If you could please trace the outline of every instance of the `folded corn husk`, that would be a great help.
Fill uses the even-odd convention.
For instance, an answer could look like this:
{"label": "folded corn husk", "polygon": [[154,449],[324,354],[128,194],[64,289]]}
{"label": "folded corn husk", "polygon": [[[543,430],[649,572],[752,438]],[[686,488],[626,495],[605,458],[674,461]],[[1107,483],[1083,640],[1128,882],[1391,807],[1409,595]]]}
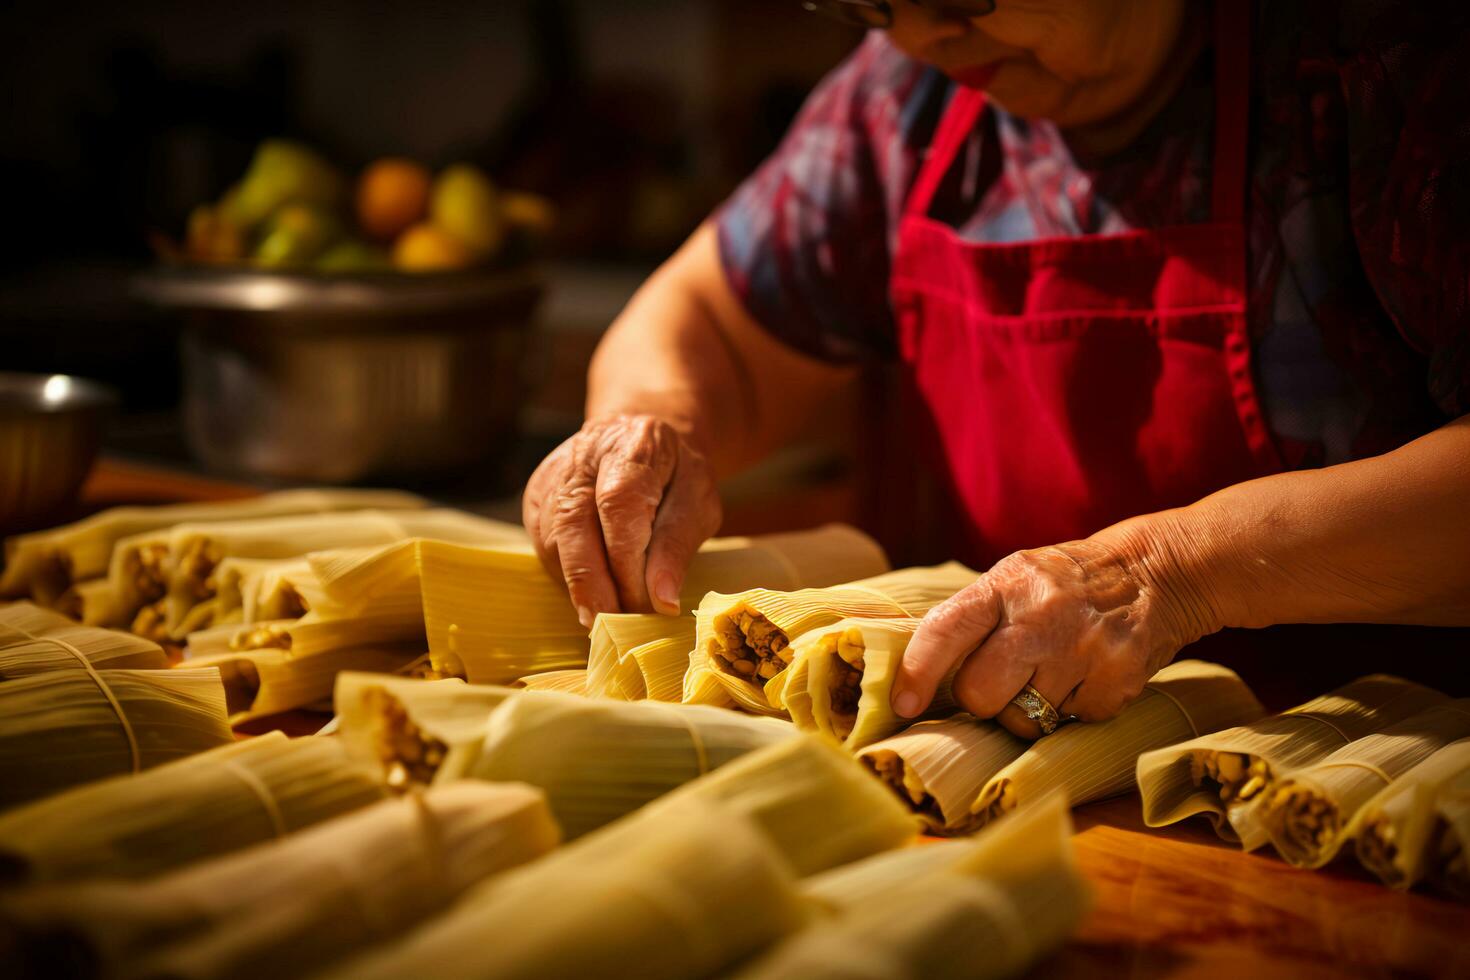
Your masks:
{"label": "folded corn husk", "polygon": [[858,758],[899,796],[916,814],[929,832],[939,834],[959,833],[972,824],[970,809],[989,779],[1021,756],[1031,744],[993,723],[963,713],[948,719],[922,722],[857,752]]}
{"label": "folded corn husk", "polygon": [[1392,888],[1407,889],[1426,877],[1433,867],[1442,830],[1437,804],[1443,790],[1457,777],[1470,776],[1470,739],[1461,739],[1443,747],[1386,786],[1359,810],[1347,835],[1356,840],[1356,852],[1360,863]]}
{"label": "folded corn husk", "polygon": [[675,703],[682,699],[683,681],[695,640],[695,621],[693,616],[683,615],[676,617],[647,614],[598,614],[591,631],[587,675],[588,695],[628,701],[649,699]]}
{"label": "folded corn husk", "polygon": [[233,652],[203,652],[197,656],[192,647],[183,664],[190,667],[213,667],[220,671],[232,725],[313,705],[331,699],[337,677],[344,671],[393,673],[404,669],[414,661],[416,654],[412,648],[359,646],[334,649],[309,657],[293,656],[289,651],[273,648]]}
{"label": "folded corn husk", "polygon": [[185,635],[226,625],[252,623],[263,621],[300,619],[314,608],[324,606],[319,585],[309,562],[305,557],[282,559],[261,559],[230,557],[220,561],[211,577],[216,594],[192,607],[173,632]]}
{"label": "folded corn husk", "polygon": [[1074,860],[1066,798],[1056,795],[1023,809],[971,840],[894,850],[809,879],[802,890],[831,912],[737,973],[741,978],[989,978],[1015,975],[1070,935],[1086,910],[1088,892]]}
{"label": "folded corn husk", "polygon": [[553,692],[583,696],[587,696],[587,670],[570,669],[530,675],[515,682],[515,686],[522,689]]}
{"label": "folded corn husk", "polygon": [[0,815],[0,877],[31,882],[73,880],[95,877],[139,878],[155,874],[204,858],[224,854],[298,830],[381,799],[386,793],[376,772],[351,760],[337,740],[320,738],[289,739],[278,731],[222,746],[142,772],[90,783]]}
{"label": "folded corn husk", "polygon": [[33,889],[0,900],[0,914],[15,930],[9,952],[23,966],[12,977],[42,976],[63,950],[69,959],[84,958],[98,973],[121,978],[174,977],[210,980],[303,976],[373,943],[388,940],[444,909],[474,884],[545,854],[558,845],[559,833],[540,792],[530,787],[466,782],[376,804],[305,832],[143,882],[106,882]]}
{"label": "folded corn husk", "polygon": [[1137,778],[1143,801],[1144,822],[1151,827],[1165,826],[1198,814],[1207,815],[1222,838],[1239,841],[1245,850],[1253,850],[1268,842],[1256,805],[1280,773],[1312,764],[1344,745],[1448,698],[1424,686],[1385,675],[1370,675],[1280,714],[1143,755],[1138,761]]}
{"label": "folded corn husk", "polygon": [[[853,752],[911,725],[893,711],[890,701],[893,681],[907,645],[921,621],[917,619],[860,620],[847,619],[802,635],[792,641],[791,648],[795,651],[791,665],[766,684],[764,692],[773,707],[785,710],[798,728],[821,731],[841,741]],[[941,682],[924,717],[947,716],[957,710],[949,689],[953,671]]]}
{"label": "folded corn husk", "polygon": [[23,803],[96,778],[142,770],[233,741],[226,717],[226,700],[218,669],[162,670],[52,671],[0,684],[0,807]]}
{"label": "folded corn husk", "polygon": [[972,583],[979,574],[954,562],[930,568],[909,568],[834,587],[783,592],[763,587],[735,594],[712,592],[702,599],[696,612],[696,641],[684,682],[683,699],[686,703],[735,704],[751,712],[780,716],[786,713],[770,704],[763,687],[793,661],[790,639],[847,619],[905,619],[921,617],[932,607]]}
{"label": "folded corn husk", "polygon": [[1438,704],[1373,734],[1351,742],[1312,765],[1283,774],[1261,802],[1261,823],[1279,854],[1294,866],[1316,868],[1328,864],[1357,828],[1353,820],[1361,807],[1396,779],[1451,742],[1470,735],[1470,698]]}
{"label": "folded corn husk", "polygon": [[432,783],[447,763],[455,774],[470,769],[479,757],[489,717],[503,702],[522,693],[510,688],[467,684],[457,679],[433,680],[411,680],[364,673],[344,672],[338,676],[334,697],[339,735],[348,752],[355,758],[380,770],[388,785],[396,789]]}
{"label": "folded corn husk", "polygon": [[71,586],[103,575],[108,569],[115,544],[125,538],[184,523],[235,520],[373,508],[384,510],[422,508],[426,503],[415,495],[394,491],[334,490],[295,490],[269,494],[247,500],[109,509],[70,525],[7,539],[5,546],[5,569],[0,578],[0,597],[16,598],[29,596],[43,606],[53,605]]}
{"label": "folded corn husk", "polygon": [[[562,586],[548,576],[530,547],[473,547],[421,540],[383,549],[372,555],[313,556],[312,563],[327,597],[346,615],[371,608],[378,616],[397,615],[402,639],[424,634],[437,674],[462,677],[476,683],[508,683],[531,674],[587,667],[589,640]],[[687,604],[715,588],[747,587],[757,581],[797,582],[793,587],[829,583],[835,575],[865,574],[885,567],[880,548],[853,528],[834,525],[807,532],[750,539],[716,539],[706,543],[690,565],[682,597]]]}
{"label": "folded corn husk", "polygon": [[537,862],[482,884],[443,917],[386,949],[371,951],[328,976],[369,980],[406,977],[468,978],[622,977],[654,980],[709,976],[803,925],[807,914],[785,862],[748,818],[716,806],[686,799],[678,804],[636,813]]}
{"label": "folded corn husk", "polygon": [[1462,770],[1440,787],[1434,802],[1434,809],[1439,827],[1431,865],[1430,879],[1446,893],[1462,901],[1470,901],[1470,865],[1466,865],[1470,852],[1470,771]]}
{"label": "folded corn husk", "polygon": [[646,806],[647,810],[676,805],[684,799],[696,799],[740,812],[756,821],[801,878],[915,841],[919,823],[847,753],[823,736],[798,733],[789,738],[748,754]]}
{"label": "folded corn husk", "polygon": [[621,817],[656,798],[751,752],[796,735],[790,724],[709,707],[591,699],[546,691],[529,691],[505,703],[490,716],[478,757],[468,769],[446,764],[439,778],[469,777],[494,781],[522,781],[543,787],[567,838],[572,840]]}
{"label": "folded corn husk", "polygon": [[169,666],[168,657],[156,643],[124,632],[81,626],[61,615],[25,602],[0,607],[0,681],[56,670],[117,669],[160,669]]}

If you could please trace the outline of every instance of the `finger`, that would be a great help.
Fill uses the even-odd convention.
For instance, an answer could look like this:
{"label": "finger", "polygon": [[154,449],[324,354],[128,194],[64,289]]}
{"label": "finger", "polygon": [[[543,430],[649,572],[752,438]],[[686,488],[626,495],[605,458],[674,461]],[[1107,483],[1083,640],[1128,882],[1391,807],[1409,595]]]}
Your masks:
{"label": "finger", "polygon": [[956,702],[967,711],[979,718],[996,718],[1034,675],[1034,664],[1011,655],[1003,641],[997,643],[998,637],[993,637],[983,645],[964,663],[955,677],[952,688]]}
{"label": "finger", "polygon": [[1059,706],[1064,715],[1074,715],[1080,720],[1086,722],[1104,721],[1116,716],[1143,692],[1145,680],[1130,671],[1113,673],[1104,668],[1093,670],[1078,687],[1075,693]]}
{"label": "finger", "polygon": [[567,476],[556,494],[552,519],[552,532],[561,572],[581,623],[589,629],[597,612],[619,612],[618,599],[604,549],[601,524],[596,510],[595,491],[596,467],[583,457],[584,450],[579,449]]}
{"label": "finger", "polygon": [[[1071,674],[1051,661],[1036,666],[1036,670],[1027,683],[1056,709],[1058,725],[1066,716],[1063,706],[1080,686],[1080,681],[1070,681]],[[996,722],[1019,737],[1030,740],[1038,738],[1045,734],[1039,722],[1028,718],[1025,712],[1012,701],[1003,708],[995,717]],[[1023,688],[1017,690],[1018,695]]]}
{"label": "finger", "polygon": [[983,643],[1000,621],[1001,601],[986,577],[982,579],[930,610],[916,631],[902,657],[896,674],[891,696],[892,708],[902,717],[915,717],[929,706],[940,683],[953,667]]}
{"label": "finger", "polygon": [[564,586],[559,559],[552,533],[550,516],[554,511],[555,490],[559,486],[565,466],[563,450],[560,446],[540,466],[528,482],[522,497],[522,521],[537,556],[553,579]]}
{"label": "finger", "polygon": [[596,495],[597,511],[606,553],[621,607],[625,612],[641,612],[651,609],[646,581],[647,553],[653,531],[653,523],[673,471],[677,451],[671,446],[659,445],[636,446],[632,455],[622,458],[605,456],[598,475]]}
{"label": "finger", "polygon": [[655,518],[652,537],[649,543],[645,585],[656,610],[667,615],[678,615],[680,611],[680,596],[688,566],[703,542],[717,531],[721,520],[721,507],[717,491],[708,479],[696,473],[695,467],[687,465],[678,468]]}

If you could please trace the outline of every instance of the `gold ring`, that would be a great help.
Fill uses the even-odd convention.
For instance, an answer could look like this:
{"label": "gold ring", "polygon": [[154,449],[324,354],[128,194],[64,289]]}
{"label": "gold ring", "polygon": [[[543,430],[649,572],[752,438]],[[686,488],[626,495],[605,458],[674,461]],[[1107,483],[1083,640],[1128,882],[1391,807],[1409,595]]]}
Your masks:
{"label": "gold ring", "polygon": [[1011,703],[1020,708],[1027,718],[1037,723],[1043,735],[1048,735],[1054,732],[1061,722],[1058,711],[1050,702],[1033,687],[1027,683],[1018,695],[1013,698]]}

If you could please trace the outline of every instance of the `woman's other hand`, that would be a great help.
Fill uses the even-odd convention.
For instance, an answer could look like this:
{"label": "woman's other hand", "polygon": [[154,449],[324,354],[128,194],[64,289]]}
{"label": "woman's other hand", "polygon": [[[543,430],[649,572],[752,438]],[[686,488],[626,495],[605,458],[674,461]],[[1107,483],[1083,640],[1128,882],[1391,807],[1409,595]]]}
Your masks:
{"label": "woman's other hand", "polygon": [[689,562],[702,543],[720,527],[721,507],[712,470],[705,457],[684,434],[667,422],[647,414],[619,414],[592,419],[543,461],[529,480],[522,502],[524,523],[545,566],[555,579],[564,580],[583,626],[589,626],[598,612],[679,612],[679,594]]}
{"label": "woman's other hand", "polygon": [[1012,701],[1028,683],[1054,706],[1060,717],[1092,722],[1112,718],[1142,692],[1145,683],[1184,646],[1204,633],[1183,603],[1159,587],[1155,571],[1129,551],[1096,537],[1009,555],[963,591],[930,611],[906,650],[893,691],[893,706],[901,716],[912,717],[928,706],[939,683],[954,665],[962,662],[952,685],[958,705],[980,718],[993,718],[1016,735],[1034,739],[1043,733]]}

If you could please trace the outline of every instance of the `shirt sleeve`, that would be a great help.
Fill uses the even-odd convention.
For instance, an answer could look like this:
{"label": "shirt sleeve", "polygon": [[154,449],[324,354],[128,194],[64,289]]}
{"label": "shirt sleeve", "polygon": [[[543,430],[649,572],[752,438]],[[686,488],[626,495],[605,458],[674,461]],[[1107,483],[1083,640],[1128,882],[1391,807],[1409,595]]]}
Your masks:
{"label": "shirt sleeve", "polygon": [[1407,341],[1429,359],[1428,393],[1450,418],[1470,412],[1470,205],[1470,17],[1445,5],[1381,1],[1371,5],[1375,16],[1359,18],[1364,42],[1339,63],[1348,117],[1350,202],[1353,228],[1366,273],[1383,306]]}
{"label": "shirt sleeve", "polygon": [[897,348],[888,296],[890,257],[902,202],[913,179],[917,140],[927,142],[928,134],[919,132],[913,108],[933,86],[928,69],[899,52],[883,35],[874,32],[812,92],[777,151],[740,187],[715,215],[722,265],[728,282],[753,318],[784,344],[826,361],[847,362],[892,358]]}

